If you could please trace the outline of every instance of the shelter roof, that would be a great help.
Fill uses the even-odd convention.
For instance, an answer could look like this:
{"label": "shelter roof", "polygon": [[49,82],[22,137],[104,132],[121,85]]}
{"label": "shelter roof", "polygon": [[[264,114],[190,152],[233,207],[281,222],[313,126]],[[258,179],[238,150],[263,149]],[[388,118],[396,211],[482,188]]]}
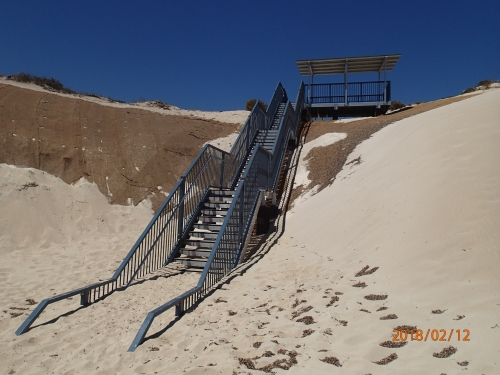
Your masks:
{"label": "shelter roof", "polygon": [[296,60],[297,66],[301,75],[306,76],[310,74],[315,75],[340,74],[344,74],[347,66],[347,73],[379,72],[384,70],[384,63],[385,61],[386,71],[391,71],[394,67],[401,55],[402,54],[393,54],[391,55],[384,55],[357,57],[335,58],[325,59],[303,60]]}

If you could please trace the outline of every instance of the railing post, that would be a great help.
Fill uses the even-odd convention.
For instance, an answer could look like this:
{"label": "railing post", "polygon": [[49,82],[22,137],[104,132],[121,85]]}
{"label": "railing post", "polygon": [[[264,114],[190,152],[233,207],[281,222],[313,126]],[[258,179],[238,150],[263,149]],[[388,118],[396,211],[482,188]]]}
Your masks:
{"label": "railing post", "polygon": [[184,207],[185,185],[185,180],[186,176],[182,175],[184,176],[181,176],[181,183],[179,187],[179,199],[178,220],[178,238],[179,240],[183,232],[184,226]]}
{"label": "railing post", "polygon": [[384,61],[384,104],[388,103],[387,102],[387,93],[386,76],[386,65],[387,57]]}
{"label": "railing post", "polygon": [[81,296],[80,305],[84,306],[88,306],[90,304],[89,299],[89,290],[84,290],[86,291],[82,292],[80,296]]}
{"label": "railing post", "polygon": [[347,106],[348,102],[348,92],[347,79],[348,65],[348,61],[346,58],[345,62],[344,81],[344,105]]}
{"label": "railing post", "polygon": [[225,154],[222,154],[221,166],[220,181],[220,187],[222,190],[224,178],[225,156]]}
{"label": "railing post", "polygon": [[242,188],[240,192],[239,203],[239,236],[238,240],[239,246],[241,246],[243,242],[244,219],[245,198],[245,179],[242,179],[240,183],[242,184]]}
{"label": "railing post", "polygon": [[182,308],[183,300],[176,305],[175,306],[175,315],[176,317],[180,317],[185,314]]}
{"label": "railing post", "polygon": [[268,160],[267,177],[266,190],[269,190],[270,177],[271,169],[271,156],[272,155],[268,154]]}

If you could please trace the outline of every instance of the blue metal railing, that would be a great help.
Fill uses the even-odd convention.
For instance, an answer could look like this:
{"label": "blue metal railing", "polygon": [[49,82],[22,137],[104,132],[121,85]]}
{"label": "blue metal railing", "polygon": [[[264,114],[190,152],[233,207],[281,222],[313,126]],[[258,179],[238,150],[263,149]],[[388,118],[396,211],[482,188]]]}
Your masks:
{"label": "blue metal railing", "polygon": [[[110,279],[42,300],[17,331],[16,336],[26,332],[45,308],[50,304],[75,295],[81,295],[81,305],[88,305],[119,289],[126,289],[134,279],[140,278],[165,266],[174,259],[180,241],[196,218],[202,203],[211,187],[233,188],[239,179],[240,183],[199,282],[196,287],[173,300],[149,313],[130,349],[132,351],[140,344],[154,317],[174,306],[178,315],[192,306],[202,297],[237,264],[246,238],[250,232],[250,224],[258,204],[261,190],[274,190],[281,163],[290,137],[295,138],[297,134],[297,129],[304,103],[304,84],[301,83],[294,109],[289,101],[280,82],[266,112],[256,103],[229,154],[211,145],[205,145],[184,175],[180,179],[114,274]],[[271,153],[258,145],[253,145],[259,130],[267,130],[273,122],[279,103],[287,102],[279,127],[278,135]],[[244,175],[240,179],[240,170],[247,159],[248,165]]]}
{"label": "blue metal railing", "polygon": [[[235,193],[227,214],[204,269],[197,286],[148,313],[141,327],[128,350],[132,352],[141,344],[155,317],[175,306],[177,316],[181,315],[205,296],[207,292],[234,268],[241,257],[246,238],[250,234],[252,217],[258,208],[259,199],[262,190],[274,190],[281,165],[289,140],[292,135],[296,137],[303,107],[304,84],[301,83],[295,106],[295,111],[288,100],[278,128],[278,135],[274,143],[272,153],[257,144],[248,159],[247,169],[239,180],[239,185]],[[281,88],[279,84],[277,90]]]}
{"label": "blue metal railing", "polygon": [[384,87],[384,81],[374,81],[370,82],[347,82],[347,94],[344,83],[330,83],[306,85],[307,97],[308,104],[312,104],[345,103],[347,100],[347,103],[389,102],[391,99],[390,81],[386,81]]}

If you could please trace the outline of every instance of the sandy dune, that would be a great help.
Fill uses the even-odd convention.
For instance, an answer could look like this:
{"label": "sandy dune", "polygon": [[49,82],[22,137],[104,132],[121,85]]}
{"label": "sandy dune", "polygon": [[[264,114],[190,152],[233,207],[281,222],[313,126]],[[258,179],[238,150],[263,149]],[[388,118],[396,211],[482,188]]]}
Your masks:
{"label": "sandy dune", "polygon": [[[480,374],[499,374],[500,330],[500,170],[499,89],[488,92],[390,124],[356,147],[348,162],[359,157],[360,163],[346,164],[334,183],[295,207],[277,222],[277,231],[269,235],[267,244],[224,285],[164,332],[174,313],[164,315],[152,328],[148,340],[132,354],[126,352],[147,311],[194,285],[197,275],[180,274],[173,268],[82,310],[76,300],[65,301],[45,312],[37,326],[19,338],[13,334],[26,315],[11,318],[11,313],[28,313],[33,307],[26,302],[110,276],[151,215],[146,207],[112,207],[91,185],[69,186],[33,171],[1,166],[0,217],[12,225],[0,232],[9,245],[1,247],[0,330],[0,358],[3,373],[38,374],[54,373],[145,374],[164,373],[210,374],[259,373],[267,369],[282,374],[372,374],[395,373],[416,374],[452,374],[464,370]],[[393,327],[406,325],[421,329],[470,330],[469,341],[413,341],[400,348],[385,348],[378,344],[391,340]],[[36,220],[15,212],[21,210],[50,216],[47,208],[60,190],[65,202],[54,206],[62,221]],[[458,350],[447,359],[432,356],[451,345]],[[25,223],[41,231],[29,235],[32,230],[12,229]],[[88,200],[92,208],[85,212],[76,201]],[[384,366],[374,363],[388,357],[396,359]],[[73,312],[52,322],[53,318],[69,310]],[[369,265],[366,275],[354,276]],[[374,300],[364,298],[370,295],[381,296]],[[39,185],[22,188],[32,181]]]}

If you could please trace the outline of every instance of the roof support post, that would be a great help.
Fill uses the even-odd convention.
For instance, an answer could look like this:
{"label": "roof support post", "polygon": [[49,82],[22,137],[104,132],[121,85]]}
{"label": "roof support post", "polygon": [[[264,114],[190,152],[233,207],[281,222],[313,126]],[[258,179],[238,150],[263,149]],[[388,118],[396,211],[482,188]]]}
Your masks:
{"label": "roof support post", "polygon": [[345,59],[344,78],[344,97],[345,95],[344,101],[344,105],[347,106],[348,102],[348,96],[347,81],[348,63],[348,59]]}
{"label": "roof support post", "polygon": [[308,77],[308,99],[307,101],[309,105],[313,103],[311,103],[312,89],[312,85],[311,81],[312,71],[310,63],[310,61],[309,60]]}
{"label": "roof support post", "polygon": [[385,57],[384,62],[384,104],[388,103],[387,102],[387,92],[386,75],[387,61],[387,57]]}
{"label": "roof support post", "polygon": [[377,108],[380,108],[380,100],[382,93],[380,89],[381,89],[380,82],[380,70],[382,69],[379,69],[378,73],[377,90],[377,99],[378,105],[377,103]]}

